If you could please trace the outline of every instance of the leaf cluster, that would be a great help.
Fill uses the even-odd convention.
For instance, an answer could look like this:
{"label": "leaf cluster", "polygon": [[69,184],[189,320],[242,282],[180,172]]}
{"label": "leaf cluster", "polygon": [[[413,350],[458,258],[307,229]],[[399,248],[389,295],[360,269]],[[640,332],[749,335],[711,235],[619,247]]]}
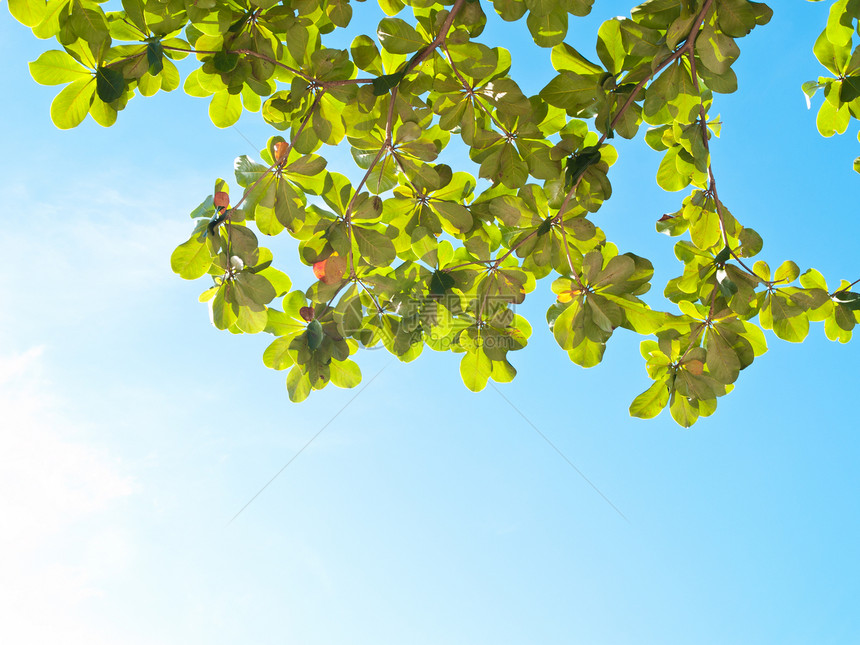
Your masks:
{"label": "leaf cluster", "polygon": [[[10,11],[39,38],[55,38],[61,48],[47,51],[29,66],[37,83],[64,86],[50,108],[57,127],[76,127],[89,113],[98,124],[110,126],[132,98],[177,89],[209,101],[208,116],[218,128],[235,124],[245,110],[259,113],[275,131],[257,161],[243,155],[234,162],[239,198],[231,200],[228,182],[218,178],[213,191],[192,213],[193,231],[171,256],[171,268],[186,280],[207,277],[212,283],[201,296],[216,327],[235,333],[270,333],[274,338],[262,357],[269,368],[286,371],[289,397],[298,402],[327,384],[354,388],[362,376],[351,357],[361,348],[382,347],[403,361],[415,360],[425,349],[460,354],[460,375],[471,391],[515,378],[511,353],[526,347],[532,326],[515,311],[542,278],[551,277],[556,300],[547,309],[547,322],[557,343],[578,366],[596,366],[618,327],[645,336],[640,349],[652,384],[630,406],[631,415],[649,419],[665,408],[685,428],[711,414],[745,369],[767,350],[763,328],[792,343],[806,338],[810,322],[823,322],[827,338],[847,343],[858,320],[860,297],[844,279],[832,290],[819,272],[785,261],[774,271],[756,257],[764,245],[760,236],[737,220],[719,197],[709,150],[721,122],[711,114],[716,95],[734,92],[739,84],[732,66],[741,53],[737,41],[771,20],[767,4],[745,0],[650,0],[599,26],[594,62],[565,42],[571,16],[588,15],[594,0],[379,0],[386,15],[373,34],[357,34],[347,50],[325,47],[325,36],[350,24],[354,8],[348,0],[125,0],[120,11],[108,11],[92,0],[10,0]],[[655,181],[668,192],[692,188],[677,210],[658,219],[656,231],[679,239],[673,250],[683,269],[663,290],[672,311],[653,309],[644,299],[654,272],[651,261],[615,247],[591,218],[611,195],[610,169],[618,156],[609,139],[638,137],[643,128],[645,143],[662,156]],[[860,53],[851,47],[860,0],[837,0],[813,52],[833,76],[803,85],[807,97],[825,91],[817,122],[823,136],[843,131],[860,112]],[[510,74],[512,56],[505,48],[479,41],[490,7],[508,22],[522,19],[535,44],[546,49],[557,73],[538,94],[528,97]],[[297,291],[256,235],[293,237],[301,261],[312,268],[316,281]],[[363,176],[357,184],[327,167],[327,150],[346,145]],[[477,173],[452,168],[437,159],[453,139],[462,142]],[[197,64],[182,80],[174,62],[187,56]]]}

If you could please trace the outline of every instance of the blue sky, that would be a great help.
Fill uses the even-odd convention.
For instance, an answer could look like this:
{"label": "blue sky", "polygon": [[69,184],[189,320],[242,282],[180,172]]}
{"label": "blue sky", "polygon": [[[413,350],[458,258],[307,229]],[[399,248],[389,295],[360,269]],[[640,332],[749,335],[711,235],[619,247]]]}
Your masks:
{"label": "blue sky", "polygon": [[[407,366],[378,351],[359,355],[366,390],[329,388],[297,406],[288,402],[283,376],[262,366],[265,337],[236,337],[215,331],[197,297],[203,284],[184,282],[169,271],[169,254],[190,232],[188,212],[210,193],[215,177],[231,178],[233,157],[257,152],[270,133],[257,115],[246,115],[236,128],[218,130],[208,122],[205,102],[177,93],[132,101],[115,127],[104,130],[89,120],[72,132],[58,132],[49,120],[49,104],[58,89],[34,85],[25,65],[48,47],[0,10],[0,44],[4,65],[2,192],[3,273],[0,286],[0,639],[6,642],[92,644],[373,643],[795,644],[846,644],[859,639],[860,517],[856,397],[859,344],[835,345],[817,327],[799,347],[768,336],[771,350],[747,370],[713,416],[684,431],[665,414],[649,423],[628,418],[629,401],[649,385],[633,335],[616,333],[600,366],[586,371],[570,363],[542,322],[551,297],[543,285],[520,307],[536,331],[516,360],[516,382],[472,395],[459,382],[457,357],[429,353]],[[860,177],[850,169],[857,152],[856,125],[843,138],[821,139],[799,88],[822,73],[810,50],[830,3],[779,3],[772,23],[741,41],[740,92],[716,100],[725,125],[712,151],[721,197],[737,217],[761,233],[771,267],[787,258],[822,271],[829,281],[858,278],[856,198]],[[638,141],[618,144],[622,156],[612,173],[614,194],[596,219],[619,247],[653,259],[657,272],[649,302],[660,304],[662,284],[680,271],[668,238],[654,234],[654,220],[676,209],[684,193],[664,194],[653,180],[660,157]],[[547,57],[529,47],[524,25],[491,24],[481,41],[510,47],[526,91],[537,91],[552,74]],[[593,58],[596,25],[633,5],[601,0],[589,18],[573,21],[569,41]],[[229,520],[348,402],[348,407],[228,526]],[[294,259],[281,255],[296,286],[310,275]]]}

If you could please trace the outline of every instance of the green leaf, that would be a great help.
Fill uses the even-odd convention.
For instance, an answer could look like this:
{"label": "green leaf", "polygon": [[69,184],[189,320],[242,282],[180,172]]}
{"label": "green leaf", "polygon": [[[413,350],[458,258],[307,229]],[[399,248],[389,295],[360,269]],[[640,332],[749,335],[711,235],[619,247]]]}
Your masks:
{"label": "green leaf", "polygon": [[284,173],[289,174],[308,176],[315,176],[325,169],[327,162],[324,158],[317,155],[308,154],[303,156],[292,162],[284,168]]}
{"label": "green leaf", "polygon": [[64,17],[68,15],[68,8],[69,4],[68,0],[50,0],[44,9],[44,13],[40,23],[32,27],[33,34],[38,38],[43,39],[51,38],[58,34],[60,30],[60,19],[61,13]]}
{"label": "green leaf", "polygon": [[[750,4],[755,14],[757,25],[762,26],[767,25],[770,21],[773,15],[773,11],[766,3],[760,2],[750,1]],[[817,1],[819,0],[812,0]]]}
{"label": "green leaf", "polygon": [[774,319],[773,330],[776,335],[783,340],[799,343],[805,339],[809,332],[809,322],[807,314],[800,314],[789,318],[779,319]]}
{"label": "green leaf", "polygon": [[807,289],[820,289],[826,291],[828,290],[826,282],[823,275],[815,269],[810,268],[800,276],[800,282],[803,287]]}
{"label": "green leaf", "polygon": [[98,96],[94,96],[89,111],[90,116],[102,127],[109,127],[115,123],[117,118],[117,110],[111,105],[103,102]]}
{"label": "green leaf", "polygon": [[10,12],[15,19],[26,26],[31,28],[35,27],[41,23],[45,15],[46,7],[44,0],[9,0],[8,4]]}
{"label": "green leaf", "polygon": [[313,129],[321,141],[331,145],[335,145],[341,141],[345,135],[345,130],[341,112],[341,108],[337,106],[335,101],[329,100],[329,96],[324,96],[320,102],[317,110],[314,115],[313,122]]}
{"label": "green leaf", "polygon": [[807,106],[807,110],[811,108],[811,100],[819,89],[822,87],[818,82],[814,81],[808,81],[801,84],[801,89],[805,96]]}
{"label": "green leaf", "polygon": [[833,301],[848,308],[853,311],[860,311],[860,294],[854,292],[844,291],[835,292],[832,297]]}
{"label": "green leaf", "polygon": [[[466,207],[460,204],[446,201],[440,201],[432,200],[431,206],[440,216],[444,221],[448,223],[455,229],[452,233],[466,233],[472,229],[473,225],[473,220],[472,216]],[[445,227],[446,229],[451,227]]]}
{"label": "green leaf", "polygon": [[825,101],[821,106],[817,115],[816,122],[817,129],[822,136],[827,137],[844,133],[848,126],[851,116],[848,106],[843,104],[838,107],[833,105],[830,101]]}
{"label": "green leaf", "polygon": [[813,51],[818,61],[828,69],[832,73],[837,76],[842,75],[848,63],[850,55],[850,51],[848,48],[835,46],[827,37],[826,30],[818,38],[813,47]]}
{"label": "green leaf", "polygon": [[266,366],[272,369],[281,370],[293,366],[295,362],[290,352],[290,347],[296,336],[277,337],[266,349],[263,354],[263,361]]}
{"label": "green leaf", "polygon": [[277,295],[275,289],[267,279],[263,275],[242,271],[236,277],[235,281],[236,289],[241,292],[242,297],[246,300],[258,304],[267,304],[273,300]]}
{"label": "green leaf", "polygon": [[322,326],[318,320],[314,319],[308,325],[306,335],[308,346],[311,351],[317,350],[321,345],[324,339],[324,334]]}
{"label": "green leaf", "polygon": [[626,54],[622,39],[622,35],[620,25],[620,20],[616,19],[604,21],[598,31],[597,52],[601,61],[609,72],[614,75],[619,74],[623,68],[623,64]]}
{"label": "green leaf", "polygon": [[809,333],[809,322],[808,317],[801,308],[792,302],[788,297],[777,291],[766,296],[759,315],[759,320],[763,328],[772,328],[777,337],[790,342],[802,342]]}
{"label": "green leaf", "polygon": [[600,75],[605,71],[599,66],[589,61],[576,50],[566,43],[561,43],[553,48],[551,56],[551,60],[554,68],[559,71],[566,70],[578,75]]}
{"label": "green leaf", "polygon": [[476,347],[473,351],[466,352],[460,363],[460,373],[463,381],[467,388],[474,392],[478,392],[484,389],[493,370],[493,364],[491,360],[480,347]]}
{"label": "green leaf", "polygon": [[849,3],[854,6],[848,10],[849,0],[837,0],[831,7],[825,30],[825,33],[829,41],[833,43],[835,47],[843,47],[850,46],[854,29],[852,12],[856,12],[857,6],[853,0]]}
{"label": "green leaf", "polygon": [[660,187],[669,192],[675,192],[683,189],[691,182],[689,177],[678,172],[677,163],[678,154],[681,148],[677,146],[669,149],[664,156],[658,169],[657,176],[657,182]]}
{"label": "green leaf", "polygon": [[207,273],[212,263],[212,257],[206,243],[199,240],[196,234],[187,241],[175,249],[170,258],[171,269],[185,279],[190,280],[198,279]]}
{"label": "green leaf", "polygon": [[540,15],[534,12],[530,12],[527,18],[527,26],[536,44],[542,47],[552,47],[562,42],[568,30],[568,17],[566,12],[560,10],[556,10]]}
{"label": "green leaf", "polygon": [[91,77],[91,72],[79,63],[65,51],[57,50],[51,50],[43,53],[36,61],[29,63],[30,74],[37,83],[44,85],[57,85]]}
{"label": "green leaf", "polygon": [[239,119],[242,113],[242,105],[240,95],[236,94],[231,94],[225,89],[214,94],[209,106],[209,116],[214,125],[220,128],[226,128],[235,124]]}
{"label": "green leaf", "polygon": [[727,72],[732,64],[740,56],[740,50],[733,38],[706,27],[696,40],[695,49],[703,64],[715,74],[719,75]]}
{"label": "green leaf", "polygon": [[397,87],[403,79],[405,74],[405,70],[397,73],[382,75],[373,79],[372,84],[374,96],[380,96],[385,94],[395,87]]}
{"label": "green leaf", "polygon": [[[238,314],[236,320],[236,326],[241,332],[252,334],[258,333],[263,331],[267,323],[267,317],[266,308],[261,305],[256,305],[246,304],[238,306]],[[234,291],[234,297],[239,298],[238,291]]]}
{"label": "green leaf", "polygon": [[713,265],[721,265],[728,261],[731,257],[731,249],[729,246],[725,246],[715,257],[713,261]]}
{"label": "green leaf", "polygon": [[350,49],[353,61],[357,67],[365,71],[378,75],[382,75],[384,71],[382,67],[380,55],[375,43],[370,37],[362,34],[356,37],[352,42]]}
{"label": "green leaf", "polygon": [[565,172],[565,189],[567,190],[575,184],[590,166],[594,165],[600,162],[601,158],[599,147],[595,146],[590,146],[579,151],[570,156],[567,160]]}
{"label": "green leaf", "polygon": [[267,280],[274,290],[275,290],[276,296],[281,296],[288,292],[292,285],[290,278],[283,272],[270,266],[257,272]]}
{"label": "green leaf", "polygon": [[756,13],[750,3],[745,0],[721,0],[716,4],[717,16],[719,25],[722,32],[731,37],[742,37],[747,35],[754,27],[756,23]]}
{"label": "green leaf", "polygon": [[331,382],[336,386],[340,388],[352,388],[357,386],[361,381],[362,376],[359,366],[354,362],[349,359],[344,361],[332,361],[330,368],[330,374]]}
{"label": "green leaf", "polygon": [[394,260],[396,256],[395,248],[391,240],[381,233],[372,229],[353,225],[352,229],[355,240],[362,258],[374,266],[381,267],[389,266]]}
{"label": "green leaf", "polygon": [[549,82],[540,92],[540,97],[551,105],[562,108],[570,114],[575,115],[593,104],[597,100],[598,86],[597,80],[592,77],[581,76],[567,71],[563,71]]}
{"label": "green leaf", "polygon": [[561,348],[567,350],[571,350],[580,342],[584,321],[584,316],[582,316],[583,308],[578,300],[574,300],[562,311],[554,321],[552,325],[553,335]]}
{"label": "green leaf", "polygon": [[122,97],[126,90],[125,80],[121,72],[113,68],[101,66],[97,69],[96,76],[96,88],[98,97],[105,103],[111,103]]}
{"label": "green leaf", "polygon": [[341,28],[349,26],[352,16],[352,8],[348,0],[330,0],[326,5],[326,11],[329,18],[334,25]]}
{"label": "green leaf", "polygon": [[232,72],[236,67],[239,61],[240,55],[234,52],[230,52],[222,50],[213,55],[212,62],[214,67],[219,73],[226,74]]}
{"label": "green leaf", "polygon": [[405,4],[400,0],[379,0],[379,5],[382,10],[389,16],[393,16],[400,12],[404,8]]}
{"label": "green leaf", "polygon": [[385,18],[381,20],[377,29],[377,34],[384,49],[389,52],[397,54],[406,54],[418,51],[427,44],[414,28],[403,20],[398,18]]}
{"label": "green leaf", "polygon": [[442,296],[457,283],[455,280],[448,272],[435,270],[431,278],[429,288],[429,292],[431,296]]}
{"label": "green leaf", "polygon": [[737,354],[719,333],[709,332],[706,342],[707,356],[706,363],[711,376],[722,384],[729,384],[735,382],[738,377],[741,365]]}
{"label": "green leaf", "polygon": [[305,400],[308,396],[312,388],[309,376],[297,364],[289,371],[286,382],[289,397],[292,402],[300,402]]}
{"label": "green leaf", "polygon": [[670,411],[673,418],[678,424],[685,428],[689,428],[698,420],[699,414],[699,403],[698,401],[679,394],[673,390],[670,401]]}
{"label": "green leaf", "polygon": [[605,342],[595,342],[586,337],[579,345],[568,351],[568,356],[572,362],[582,367],[587,368],[593,367],[597,365],[601,362],[606,346]]}
{"label": "green leaf", "polygon": [[222,284],[215,296],[210,302],[210,315],[213,325],[219,329],[228,329],[235,325],[237,319],[237,315],[232,304],[227,301],[226,294],[230,284]]}
{"label": "green leaf", "polygon": [[154,40],[148,40],[146,53],[149,66],[149,72],[154,75],[160,74],[164,67],[163,58],[163,46],[160,40],[156,39]]}
{"label": "green leaf", "polygon": [[76,80],[63,89],[55,98],[51,105],[51,119],[56,126],[61,129],[68,129],[73,128],[80,124],[86,116],[90,108],[96,89],[94,79],[90,77]]}
{"label": "green leaf", "polygon": [[843,79],[841,83],[840,94],[839,98],[841,102],[846,103],[853,101],[860,96],[860,77],[856,76],[850,76]]}
{"label": "green leaf", "polygon": [[800,273],[798,265],[792,261],[784,261],[774,273],[774,282],[790,283],[797,279]]}
{"label": "green leaf", "polygon": [[750,228],[743,228],[739,236],[739,240],[741,244],[739,252],[739,256],[748,258],[757,255],[761,250],[763,246],[763,241],[760,235],[754,230]]}
{"label": "green leaf", "polygon": [[644,392],[636,397],[629,407],[629,412],[631,416],[644,419],[650,419],[655,417],[667,406],[669,399],[669,390],[666,378],[655,382]]}

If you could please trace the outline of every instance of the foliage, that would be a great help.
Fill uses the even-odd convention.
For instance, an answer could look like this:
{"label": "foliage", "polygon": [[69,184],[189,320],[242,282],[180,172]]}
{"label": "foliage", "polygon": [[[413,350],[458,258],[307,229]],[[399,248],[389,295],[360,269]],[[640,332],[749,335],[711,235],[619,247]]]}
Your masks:
{"label": "foliage", "polygon": [[[773,12],[766,4],[744,0],[649,0],[601,26],[596,37],[599,62],[590,61],[564,41],[570,17],[588,15],[594,0],[493,0],[492,7],[507,22],[523,19],[536,45],[547,48],[557,75],[535,96],[525,96],[511,76],[509,51],[480,42],[488,0],[378,0],[386,15],[374,35],[357,35],[347,51],[323,46],[323,36],[350,24],[354,6],[347,0],[123,0],[121,11],[108,11],[92,0],[9,0],[10,12],[39,38],[60,42],[29,65],[35,81],[64,86],[51,105],[51,118],[59,128],[74,128],[88,115],[108,127],[136,93],[146,96],[183,87],[188,95],[209,98],[209,116],[216,127],[229,127],[246,111],[258,111],[275,130],[258,162],[242,155],[234,165],[240,196],[232,201],[224,179],[193,213],[194,232],[171,256],[172,269],[186,280],[208,276],[213,285],[202,294],[216,327],[235,333],[269,333],[275,337],[262,356],[267,367],[285,371],[289,397],[298,402],[327,384],[354,388],[362,376],[352,357],[360,347],[383,346],[402,361],[412,361],[425,349],[459,353],[462,381],[473,391],[515,378],[510,353],[525,348],[532,328],[514,309],[543,277],[553,276],[554,301],[546,313],[554,338],[574,363],[588,368],[600,363],[607,343],[618,327],[646,336],[640,348],[653,384],[630,404],[631,415],[651,419],[667,406],[682,427],[711,414],[745,368],[767,350],[763,328],[790,342],[804,341],[811,321],[823,321],[827,338],[847,343],[859,318],[860,296],[845,279],[829,288],[820,272],[786,261],[775,269],[752,259],[762,248],[761,236],[738,221],[720,199],[708,149],[721,124],[711,116],[715,95],[736,91],[737,40],[769,21]],[[677,312],[654,310],[640,297],[650,289],[651,262],[616,248],[590,218],[612,194],[608,171],[618,156],[609,139],[636,137],[645,124],[644,141],[663,156],[655,179],[667,192],[693,187],[677,211],[658,220],[657,231],[674,237],[682,271],[663,291]],[[825,138],[845,131],[851,118],[860,118],[860,47],[852,50],[860,0],[837,0],[813,52],[830,74],[802,86],[808,98],[824,90],[816,125]],[[254,230],[267,237],[288,232],[317,279],[307,290],[292,290],[290,278],[278,270]],[[364,176],[357,185],[328,168],[321,151],[347,144]],[[479,176],[435,162],[452,137],[462,139]],[[182,82],[175,62],[189,55],[198,61]]]}

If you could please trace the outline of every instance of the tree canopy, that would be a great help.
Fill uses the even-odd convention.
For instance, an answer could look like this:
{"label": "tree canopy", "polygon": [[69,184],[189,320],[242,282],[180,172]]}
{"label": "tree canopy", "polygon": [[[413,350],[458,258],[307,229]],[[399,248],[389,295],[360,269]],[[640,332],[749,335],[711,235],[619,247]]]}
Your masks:
{"label": "tree canopy", "polygon": [[[570,20],[589,14],[594,0],[410,0],[378,0],[386,15],[373,34],[356,35],[348,49],[328,48],[325,37],[350,25],[354,6],[347,0],[125,0],[113,12],[91,0],[9,0],[10,12],[38,37],[60,43],[29,65],[36,83],[64,86],[51,104],[51,118],[58,128],[74,128],[88,116],[109,127],[136,93],[147,97],[177,89],[209,101],[208,116],[217,127],[230,127],[245,111],[258,112],[275,131],[257,160],[241,155],[234,164],[234,197],[226,180],[217,178],[212,193],[192,212],[193,232],[171,255],[171,268],[184,279],[209,281],[199,300],[208,303],[213,325],[234,333],[268,333],[275,337],[262,356],[267,367],[286,371],[287,391],[294,402],[329,384],[354,388],[362,379],[354,356],[361,347],[381,346],[404,362],[414,360],[426,348],[460,354],[461,379],[473,391],[516,377],[511,353],[526,348],[533,327],[515,310],[541,279],[551,278],[556,301],[548,303],[547,322],[558,345],[580,367],[600,364],[607,343],[619,326],[644,337],[640,351],[653,384],[630,404],[631,415],[651,419],[668,406],[672,417],[685,428],[713,412],[744,370],[768,349],[762,328],[789,342],[802,342],[816,321],[830,340],[848,342],[860,317],[859,281],[827,276],[787,260],[773,269],[756,257],[764,244],[758,233],[734,217],[719,195],[709,149],[720,132],[716,97],[739,89],[732,65],[741,53],[736,41],[769,22],[773,11],[764,3],[741,0],[649,0],[599,27],[594,62],[565,42]],[[656,231],[679,239],[673,248],[682,272],[663,287],[671,312],[645,300],[654,271],[650,260],[618,249],[592,219],[612,193],[610,170],[619,155],[609,141],[639,137],[662,156],[655,181],[666,191],[688,190],[677,210],[657,220]],[[837,0],[812,50],[827,73],[801,87],[810,102],[823,90],[815,124],[823,137],[845,132],[852,118],[860,119],[860,47],[853,48],[853,34],[860,31],[860,0]],[[557,73],[537,95],[527,97],[511,74],[509,50],[480,40],[490,9],[507,21],[522,21],[535,43],[546,50]],[[312,267],[316,281],[297,291],[258,237],[285,234],[295,239],[300,261]],[[357,184],[329,167],[325,155],[337,145],[347,146],[363,176]],[[458,169],[437,161],[445,148],[462,142],[470,158]]]}

